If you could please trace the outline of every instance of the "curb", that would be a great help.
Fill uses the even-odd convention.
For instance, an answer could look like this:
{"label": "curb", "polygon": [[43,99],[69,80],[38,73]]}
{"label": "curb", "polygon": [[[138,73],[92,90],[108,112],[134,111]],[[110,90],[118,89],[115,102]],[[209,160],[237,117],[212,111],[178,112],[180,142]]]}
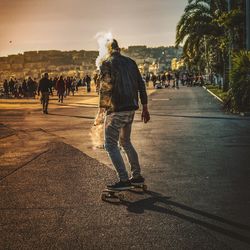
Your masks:
{"label": "curb", "polygon": [[222,99],[216,95],[204,86],[203,85],[203,89],[204,89],[208,92],[218,100],[222,103],[224,103]]}
{"label": "curb", "polygon": [[[208,92],[218,100],[222,103],[224,103],[223,100],[216,95],[204,86],[203,85],[203,89],[204,89]],[[239,114],[241,116],[246,117],[250,117],[250,112],[239,112],[241,113],[236,113]]]}
{"label": "curb", "polygon": [[240,112],[240,116],[246,117],[250,117],[250,112]]}

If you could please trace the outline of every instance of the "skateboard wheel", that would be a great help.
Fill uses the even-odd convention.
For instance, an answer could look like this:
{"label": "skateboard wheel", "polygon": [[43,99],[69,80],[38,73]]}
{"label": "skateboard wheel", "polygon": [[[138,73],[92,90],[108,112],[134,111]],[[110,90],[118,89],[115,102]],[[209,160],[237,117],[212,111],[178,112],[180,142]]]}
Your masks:
{"label": "skateboard wheel", "polygon": [[104,192],[101,196],[101,198],[104,202],[106,199],[107,198],[105,193]]}
{"label": "skateboard wheel", "polygon": [[142,187],[143,191],[147,191],[147,185],[143,185]]}

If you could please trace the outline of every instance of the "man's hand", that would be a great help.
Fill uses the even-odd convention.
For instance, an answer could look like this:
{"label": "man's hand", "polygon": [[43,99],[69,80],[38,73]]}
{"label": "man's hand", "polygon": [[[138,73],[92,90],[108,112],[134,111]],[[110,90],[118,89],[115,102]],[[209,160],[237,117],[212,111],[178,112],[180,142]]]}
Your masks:
{"label": "man's hand", "polygon": [[148,111],[147,105],[143,105],[143,108],[141,116],[141,120],[145,123],[147,123],[150,119],[150,115]]}

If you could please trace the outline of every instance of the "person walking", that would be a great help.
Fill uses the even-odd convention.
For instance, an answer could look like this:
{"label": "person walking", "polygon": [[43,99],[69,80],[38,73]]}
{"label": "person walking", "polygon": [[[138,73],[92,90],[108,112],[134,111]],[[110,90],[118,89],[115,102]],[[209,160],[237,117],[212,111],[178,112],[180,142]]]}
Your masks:
{"label": "person walking", "polygon": [[91,92],[91,78],[87,73],[86,77],[85,82],[86,80],[87,92]]}
{"label": "person walking", "polygon": [[43,112],[44,114],[48,114],[49,94],[53,95],[52,91],[51,82],[48,78],[48,73],[45,73],[43,77],[40,79],[38,89],[38,94],[39,96],[41,91],[41,99],[43,107]]}
{"label": "person walking", "polygon": [[4,91],[4,93],[7,97],[9,94],[9,84],[7,80],[8,79],[5,79],[3,85]]}
{"label": "person walking", "polygon": [[[111,190],[123,190],[130,189],[132,185],[141,185],[144,183],[144,179],[141,174],[141,169],[137,153],[132,144],[130,138],[135,112],[139,107],[138,100],[138,91],[140,96],[140,100],[142,105],[142,112],[141,117],[145,124],[150,120],[150,117],[147,106],[148,100],[145,85],[135,61],[120,54],[120,49],[116,40],[112,39],[108,44],[109,57],[104,61],[100,67],[100,78],[101,84],[100,88],[99,109],[100,113],[105,112],[104,131],[104,146],[117,172],[119,181],[106,187]],[[117,142],[125,150],[131,169],[131,176],[130,180]]]}
{"label": "person walking", "polygon": [[59,102],[63,103],[63,99],[65,91],[65,82],[63,78],[63,76],[60,76],[59,80],[56,83],[56,87],[58,98],[58,102]]}
{"label": "person walking", "polygon": [[66,82],[66,96],[69,96],[70,94],[72,83],[71,78],[69,77],[67,77]]}
{"label": "person walking", "polygon": [[161,76],[161,84],[165,89],[166,85],[166,76],[164,72],[163,73]]}
{"label": "person walking", "polygon": [[169,71],[168,72],[166,77],[167,79],[167,87],[170,87],[171,77],[171,75]]}
{"label": "person walking", "polygon": [[175,74],[175,79],[173,87],[177,87],[175,88],[179,89],[179,83],[180,75],[179,71],[176,71]]}
{"label": "person walking", "polygon": [[71,90],[73,97],[75,92],[76,91],[77,83],[76,78],[72,78]]}

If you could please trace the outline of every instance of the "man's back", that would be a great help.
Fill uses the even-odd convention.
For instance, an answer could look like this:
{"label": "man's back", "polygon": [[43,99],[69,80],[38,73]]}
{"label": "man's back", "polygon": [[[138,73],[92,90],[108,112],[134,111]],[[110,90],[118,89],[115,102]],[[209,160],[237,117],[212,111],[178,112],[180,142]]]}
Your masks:
{"label": "man's back", "polygon": [[39,86],[38,91],[45,92],[52,92],[50,91],[51,87],[51,83],[50,80],[44,77],[39,81]]}
{"label": "man's back", "polygon": [[139,92],[142,103],[147,103],[147,96],[145,86],[137,66],[135,62],[131,59],[127,57],[123,56],[119,53],[115,52],[105,61],[101,67],[101,74],[104,75],[108,74],[111,78],[111,85],[112,91],[111,100],[113,107],[113,111],[124,111],[135,110],[139,108],[138,101],[138,90]]}

